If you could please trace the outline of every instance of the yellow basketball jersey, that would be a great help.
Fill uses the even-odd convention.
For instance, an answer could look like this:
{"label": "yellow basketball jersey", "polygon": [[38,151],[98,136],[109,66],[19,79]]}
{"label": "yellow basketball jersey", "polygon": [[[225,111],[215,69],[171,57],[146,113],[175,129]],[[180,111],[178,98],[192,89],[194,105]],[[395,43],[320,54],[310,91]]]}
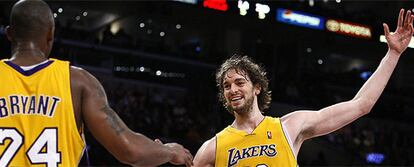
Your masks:
{"label": "yellow basketball jersey", "polygon": [[247,167],[290,167],[297,166],[297,162],[291,148],[283,131],[281,122],[279,118],[266,117],[256,128],[251,134],[247,134],[245,131],[239,130],[229,126],[216,135],[216,155],[215,166],[220,167],[228,166]]}
{"label": "yellow basketball jersey", "polygon": [[41,166],[54,167],[58,166],[71,167],[77,166],[82,156],[85,144],[77,129],[72,102],[70,83],[69,62],[62,61],[50,58],[48,62],[37,66],[29,71],[25,71],[18,66],[6,60],[0,61],[0,163],[0,167],[9,166],[27,167],[28,166]]}

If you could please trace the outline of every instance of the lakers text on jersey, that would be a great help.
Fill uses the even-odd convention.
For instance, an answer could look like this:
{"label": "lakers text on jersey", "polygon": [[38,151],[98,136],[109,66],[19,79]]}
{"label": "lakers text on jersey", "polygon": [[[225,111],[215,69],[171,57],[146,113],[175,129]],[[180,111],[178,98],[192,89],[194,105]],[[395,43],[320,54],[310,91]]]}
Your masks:
{"label": "lakers text on jersey", "polygon": [[215,166],[229,166],[227,167],[235,166],[264,167],[277,166],[290,167],[297,166],[296,160],[291,148],[283,131],[280,119],[269,117],[265,117],[264,119],[251,134],[242,131],[229,126],[216,135],[216,142],[217,142]]}

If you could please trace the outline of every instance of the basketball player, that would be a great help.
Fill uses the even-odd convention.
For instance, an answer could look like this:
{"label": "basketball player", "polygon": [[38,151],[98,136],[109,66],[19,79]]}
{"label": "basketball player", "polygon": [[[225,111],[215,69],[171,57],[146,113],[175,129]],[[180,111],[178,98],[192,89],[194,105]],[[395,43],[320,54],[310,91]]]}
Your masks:
{"label": "basketball player", "polygon": [[50,167],[63,166],[71,167],[77,166],[82,156],[86,144],[82,138],[83,124],[87,126],[96,139],[120,161],[124,163],[136,166],[153,166],[165,163],[192,165],[192,156],[188,150],[175,143],[162,144],[151,140],[141,134],[131,131],[110,107],[104,90],[99,81],[86,71],[76,67],[70,66],[68,62],[55,59],[48,59],[54,39],[54,19],[48,5],[40,0],[21,0],[14,4],[11,12],[10,23],[6,31],[8,38],[11,42],[12,50],[12,59],[0,61],[0,167],[11,166],[46,166]]}
{"label": "basketball player", "polygon": [[216,81],[220,91],[219,95],[228,111],[233,114],[235,118],[234,122],[211,139],[205,142],[198,151],[194,160],[194,165],[199,167],[220,166],[248,166],[252,167],[279,166],[297,166],[297,155],[303,142],[308,139],[330,133],[348,124],[358,118],[369,113],[383,91],[401,55],[408,45],[413,34],[413,16],[409,10],[405,15],[403,8],[399,14],[396,32],[390,33],[387,24],[383,24],[388,47],[388,51],[375,72],[359,91],[353,99],[324,108],[318,111],[296,111],[279,118],[268,117],[263,115],[263,111],[268,108],[271,101],[270,92],[268,88],[268,80],[263,69],[246,56],[234,56],[224,62],[216,74]]}

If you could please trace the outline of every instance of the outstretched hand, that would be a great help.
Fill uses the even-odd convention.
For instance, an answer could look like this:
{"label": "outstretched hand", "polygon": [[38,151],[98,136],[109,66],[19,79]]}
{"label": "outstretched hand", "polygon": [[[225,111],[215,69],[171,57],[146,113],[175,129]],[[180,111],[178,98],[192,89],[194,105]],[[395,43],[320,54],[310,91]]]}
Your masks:
{"label": "outstretched hand", "polygon": [[385,23],[383,23],[384,31],[388,46],[391,51],[395,51],[396,53],[401,54],[408,46],[413,35],[414,30],[413,27],[413,23],[414,15],[412,15],[410,10],[408,10],[405,15],[404,13],[405,13],[404,9],[401,9],[399,15],[398,19],[397,28],[394,32],[390,32],[388,25]]}
{"label": "outstretched hand", "polygon": [[[185,149],[182,145],[175,143],[168,143],[164,144],[164,145],[168,147],[174,152],[174,156],[170,161],[171,164],[178,165],[185,164],[186,166],[187,167],[191,167],[193,164],[193,157],[191,154],[189,150]],[[155,143],[156,142],[160,144],[163,144],[160,139],[155,139]]]}

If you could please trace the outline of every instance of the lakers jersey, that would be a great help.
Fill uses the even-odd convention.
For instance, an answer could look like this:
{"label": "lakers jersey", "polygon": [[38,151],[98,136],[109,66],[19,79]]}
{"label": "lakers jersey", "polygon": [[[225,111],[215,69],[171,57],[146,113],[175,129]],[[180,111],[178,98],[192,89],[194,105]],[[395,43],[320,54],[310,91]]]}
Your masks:
{"label": "lakers jersey", "polygon": [[251,134],[247,134],[245,131],[239,130],[229,126],[216,135],[216,153],[215,166],[220,167],[228,166],[247,167],[289,167],[298,166],[294,155],[289,145],[286,137],[283,131],[281,122],[279,118],[265,117],[264,119]]}
{"label": "lakers jersey", "polygon": [[77,166],[82,156],[85,144],[77,129],[72,102],[70,83],[70,67],[68,62],[53,59],[49,59],[48,62],[37,66],[31,70],[25,71],[18,66],[6,60],[0,61],[0,167],[11,166],[25,167],[30,166],[41,166],[54,167],[58,166],[71,167]]}

